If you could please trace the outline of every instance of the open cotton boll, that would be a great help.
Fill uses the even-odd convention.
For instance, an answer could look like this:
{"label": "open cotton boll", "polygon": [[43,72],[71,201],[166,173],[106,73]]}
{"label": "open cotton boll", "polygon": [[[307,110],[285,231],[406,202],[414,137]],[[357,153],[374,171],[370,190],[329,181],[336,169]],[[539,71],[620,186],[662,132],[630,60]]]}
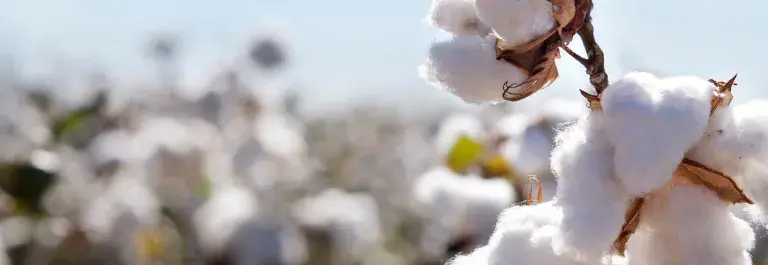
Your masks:
{"label": "open cotton boll", "polygon": [[357,255],[380,240],[381,232],[379,221],[379,210],[374,198],[367,194],[351,193],[333,188],[324,191],[316,196],[306,198],[297,203],[294,209],[295,215],[301,224],[309,227],[326,229],[330,231],[333,238],[334,248],[342,251],[345,255],[359,259],[364,258]]}
{"label": "open cotton boll", "polygon": [[464,215],[466,221],[464,221],[464,229],[471,232],[474,236],[474,244],[486,244],[492,233],[498,217],[505,209],[511,205],[516,197],[515,191],[508,181],[504,179],[483,179],[477,176],[468,176],[461,179],[460,187],[463,192],[466,199]]}
{"label": "open cotton boll", "polygon": [[[475,104],[484,103],[494,103],[503,101],[503,83],[520,84],[527,79],[528,75],[513,65],[502,60],[496,60],[495,36],[489,35],[484,37],[476,36],[460,36],[447,41],[435,43],[430,47],[427,61],[419,67],[419,74],[426,82],[434,86],[447,91],[457,96],[466,102]],[[526,89],[525,85],[509,92],[517,92]]]}
{"label": "open cotton boll", "polygon": [[517,206],[509,208],[500,216],[494,232],[487,246],[475,251],[489,251],[487,265],[524,264],[549,264],[566,265],[587,264],[563,253],[557,252],[554,245],[560,240],[557,227],[561,224],[562,213],[553,201],[530,206]]}
{"label": "open cotton boll", "polygon": [[484,36],[490,33],[490,28],[487,26],[478,18],[474,0],[433,0],[427,17],[427,21],[431,26],[439,28],[457,36],[466,35],[475,35]]}
{"label": "open cotton boll", "polygon": [[557,146],[554,150],[552,156],[552,167],[558,181],[556,205],[562,209],[563,220],[559,230],[563,237],[562,245],[563,251],[573,252],[590,260],[597,260],[610,250],[611,245],[620,231],[625,219],[626,204],[629,198],[614,176],[614,168],[611,162],[614,154],[613,148],[605,137],[604,125],[601,112],[593,112],[583,118],[558,136]]}
{"label": "open cotton boll", "polygon": [[227,244],[233,237],[236,231],[244,224],[257,217],[258,209],[255,196],[249,190],[232,185],[226,185],[219,187],[215,187],[210,198],[193,213],[192,221],[197,232],[202,249],[209,256],[216,255],[222,253]]}
{"label": "open cotton boll", "polygon": [[517,46],[528,43],[540,36],[545,34],[554,28],[556,24],[552,14],[553,8],[552,4],[546,0],[475,0],[475,4],[479,18],[493,30],[494,34],[504,40],[505,43],[511,46]]}
{"label": "open cotton boll", "polygon": [[617,175],[631,196],[641,196],[661,187],[671,178],[674,171],[688,150],[692,148],[702,137],[707,128],[714,85],[703,79],[691,76],[670,77],[661,79],[649,73],[635,72],[626,75],[606,89],[602,96],[601,102],[605,118],[607,137],[615,149],[614,163]]}
{"label": "open cotton boll", "polygon": [[490,248],[491,247],[486,246],[479,248],[474,250],[470,253],[465,255],[459,255],[450,260],[446,265],[485,265],[489,264]]}
{"label": "open cotton boll", "polygon": [[417,204],[416,212],[422,215],[426,222],[424,230],[420,238],[419,246],[426,255],[433,258],[438,258],[442,257],[446,245],[452,240],[455,235],[461,233],[462,217],[463,210],[462,205],[461,186],[459,185],[460,177],[444,166],[438,166],[424,173],[415,180],[413,187],[413,194]]}
{"label": "open cotton boll", "polygon": [[468,113],[455,113],[445,118],[442,122],[435,138],[435,144],[438,155],[442,158],[448,155],[460,137],[465,136],[476,141],[481,141],[485,136],[485,130],[481,120],[477,117]]}
{"label": "open cotton boll", "polygon": [[720,107],[715,113],[710,122],[707,132],[700,142],[690,153],[691,158],[701,163],[721,171],[726,174],[734,177],[750,198],[754,200],[764,213],[768,204],[768,161],[766,157],[768,153],[768,101],[758,100],[734,107]]}
{"label": "open cotton boll", "polygon": [[627,250],[629,264],[648,265],[652,264],[711,265],[734,264],[752,264],[748,251],[754,243],[754,233],[747,222],[734,216],[716,195],[704,187],[682,184],[673,188],[667,196],[657,197],[646,202],[648,206],[644,209],[641,227],[630,239]]}

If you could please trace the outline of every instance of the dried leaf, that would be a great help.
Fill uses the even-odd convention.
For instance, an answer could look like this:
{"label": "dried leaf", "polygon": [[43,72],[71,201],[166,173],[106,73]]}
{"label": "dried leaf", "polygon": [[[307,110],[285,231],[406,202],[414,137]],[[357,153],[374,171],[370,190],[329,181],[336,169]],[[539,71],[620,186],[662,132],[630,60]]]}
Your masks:
{"label": "dried leaf", "polygon": [[[559,76],[555,62],[556,59],[560,57],[558,45],[556,43],[557,39],[554,33],[541,48],[535,51],[540,54],[533,53],[530,61],[531,63],[526,66],[516,59],[520,58],[517,53],[510,51],[510,53],[504,53],[502,58],[511,63],[519,68],[526,69],[530,76],[526,80],[519,84],[504,85],[503,99],[510,101],[518,101],[524,99],[545,87],[555,81]],[[520,92],[510,92],[511,89],[514,90],[522,86],[528,86]],[[510,54],[514,54],[514,56],[506,56]]]}
{"label": "dried leaf", "polygon": [[685,158],[678,167],[675,173],[680,175],[695,184],[702,185],[717,194],[720,199],[726,202],[734,204],[737,203],[742,203],[753,204],[754,202],[746,196],[744,192],[732,178],[718,171],[709,168],[692,160]]}
{"label": "dried leaf", "polygon": [[574,0],[549,0],[553,6],[553,16],[555,20],[558,24],[558,32],[572,21],[576,13],[576,8]]}
{"label": "dried leaf", "polygon": [[645,201],[645,198],[634,198],[630,203],[626,213],[625,214],[625,222],[622,227],[619,235],[615,241],[613,245],[614,249],[620,256],[624,256],[626,249],[626,245],[630,237],[636,230],[639,227],[641,215],[640,214]]}
{"label": "dried leaf", "polygon": [[729,106],[733,98],[732,91],[732,86],[736,85],[735,80],[739,74],[735,74],[729,81],[725,82],[720,81],[720,82],[710,79],[708,80],[716,86],[716,90],[714,92],[714,96],[711,103],[711,109],[710,116],[713,115],[717,108],[721,106]]}

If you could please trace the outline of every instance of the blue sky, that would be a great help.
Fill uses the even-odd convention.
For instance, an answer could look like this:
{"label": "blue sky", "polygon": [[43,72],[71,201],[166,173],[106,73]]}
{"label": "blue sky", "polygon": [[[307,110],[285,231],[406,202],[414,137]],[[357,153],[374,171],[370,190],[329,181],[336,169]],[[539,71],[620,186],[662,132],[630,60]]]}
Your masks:
{"label": "blue sky", "polygon": [[[232,52],[265,21],[277,22],[287,28],[295,44],[295,65],[291,74],[317,101],[332,104],[357,96],[395,99],[418,103],[426,98],[438,103],[454,99],[424,84],[417,76],[416,68],[423,60],[429,44],[447,37],[437,30],[426,27],[422,22],[429,5],[429,0],[398,0],[376,1],[342,0],[313,1],[307,0],[130,0],[0,0],[0,52],[13,55],[17,64],[31,74],[57,73],[63,75],[94,67],[106,67],[126,80],[145,80],[151,69],[141,51],[149,33],[158,30],[175,30],[184,37],[183,64],[188,78],[195,81],[205,71],[214,67],[218,59]],[[751,96],[768,96],[762,87],[768,79],[764,65],[767,58],[759,44],[766,41],[763,19],[768,2],[753,0],[724,1],[720,0],[643,0],[596,0],[595,18],[598,37],[607,52],[609,74],[612,79],[631,69],[646,69],[668,75],[687,74],[726,79],[736,72],[740,74],[740,90],[736,101]],[[577,89],[588,85],[582,70],[569,57],[559,60],[562,78],[544,93],[534,96],[532,102],[551,95],[578,96]]]}

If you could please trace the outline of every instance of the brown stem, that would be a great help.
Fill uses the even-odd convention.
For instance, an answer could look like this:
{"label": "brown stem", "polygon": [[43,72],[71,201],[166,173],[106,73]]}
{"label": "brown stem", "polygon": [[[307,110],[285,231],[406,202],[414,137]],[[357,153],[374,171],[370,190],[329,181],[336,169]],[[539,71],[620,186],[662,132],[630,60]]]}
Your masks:
{"label": "brown stem", "polygon": [[587,52],[588,60],[587,74],[590,76],[590,81],[597,93],[598,96],[608,87],[608,79],[604,65],[604,54],[597,42],[594,36],[594,29],[591,21],[591,17],[588,17],[587,20],[577,33],[581,38]]}

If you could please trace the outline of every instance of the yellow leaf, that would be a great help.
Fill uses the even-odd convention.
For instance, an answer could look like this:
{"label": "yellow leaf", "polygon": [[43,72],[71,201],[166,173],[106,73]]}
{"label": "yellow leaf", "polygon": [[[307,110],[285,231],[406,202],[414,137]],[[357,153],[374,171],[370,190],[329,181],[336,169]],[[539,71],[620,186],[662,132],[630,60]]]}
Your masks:
{"label": "yellow leaf", "polygon": [[461,136],[456,142],[446,158],[446,165],[455,172],[460,173],[466,173],[469,169],[477,160],[483,150],[483,145],[480,143],[466,136]]}

